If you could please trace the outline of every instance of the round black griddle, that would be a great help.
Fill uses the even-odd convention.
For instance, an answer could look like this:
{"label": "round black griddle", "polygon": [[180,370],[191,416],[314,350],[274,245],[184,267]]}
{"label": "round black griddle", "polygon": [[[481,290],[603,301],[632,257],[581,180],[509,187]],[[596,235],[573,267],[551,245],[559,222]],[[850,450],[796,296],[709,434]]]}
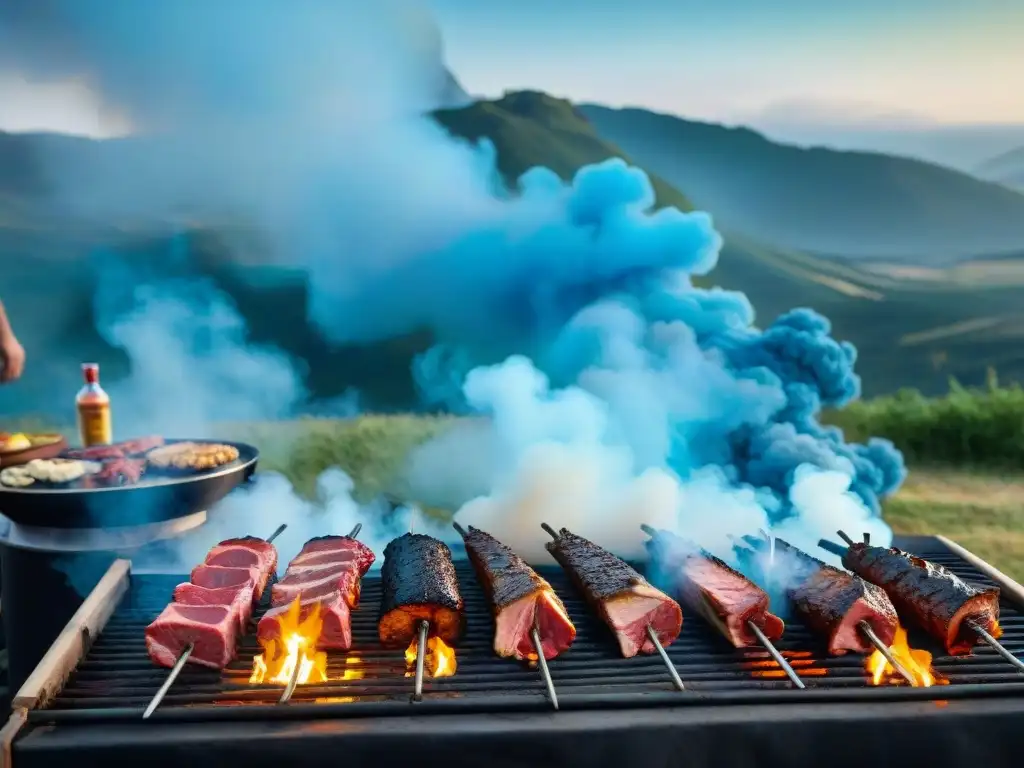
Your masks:
{"label": "round black griddle", "polygon": [[[51,528],[101,528],[135,526],[175,519],[208,509],[236,487],[249,479],[255,470],[259,455],[257,449],[247,444],[225,441],[193,441],[216,442],[233,446],[239,450],[239,458],[231,463],[208,471],[171,474],[149,469],[137,484],[97,488],[85,488],[37,483],[26,488],[0,487],[0,514],[21,525]],[[188,440],[167,440],[167,445]]]}

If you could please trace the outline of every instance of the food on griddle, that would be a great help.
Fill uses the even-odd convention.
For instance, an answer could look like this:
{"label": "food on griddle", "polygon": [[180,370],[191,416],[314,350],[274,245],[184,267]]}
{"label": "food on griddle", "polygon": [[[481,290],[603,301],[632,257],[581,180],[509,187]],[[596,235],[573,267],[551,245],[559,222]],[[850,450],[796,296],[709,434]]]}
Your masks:
{"label": "food on griddle", "polygon": [[93,477],[94,484],[108,486],[120,486],[136,484],[140,481],[146,469],[146,462],[142,459],[114,459],[103,464],[102,468]]}
{"label": "food on griddle", "polygon": [[980,639],[967,622],[972,620],[996,638],[1001,633],[998,625],[1000,590],[994,587],[982,589],[969,585],[946,568],[895,548],[881,548],[862,543],[856,543],[849,547],[843,558],[843,564],[860,577],[884,590],[898,611],[913,618],[923,629],[942,642],[950,655],[968,655]]}
{"label": "food on griddle", "polygon": [[210,443],[182,442],[155,448],[147,453],[146,458],[151,466],[161,470],[194,471],[201,471],[213,469],[229,464],[239,458],[239,451],[234,446]]}
{"label": "food on griddle", "polygon": [[136,456],[147,452],[153,449],[164,445],[165,441],[163,437],[159,436],[145,436],[147,437],[138,438],[117,443],[112,446],[118,449],[126,456]]}
{"label": "food on griddle", "polygon": [[494,650],[500,657],[514,657],[519,660],[536,659],[537,655],[531,634],[534,627],[538,628],[538,633],[545,658],[551,660],[569,648],[575,640],[576,630],[567,613],[564,605],[549,583],[541,577],[518,555],[505,545],[484,531],[469,526],[467,530],[460,530],[471,562],[491,605],[495,621]]}
{"label": "food on griddle", "polygon": [[68,450],[65,454],[68,458],[77,460],[100,461],[125,458],[124,452],[119,448],[115,446],[105,445],[99,445],[85,448]]}
{"label": "food on griddle", "polygon": [[[760,563],[767,579],[777,578],[781,574],[786,586],[786,592],[794,607],[810,628],[828,639],[829,654],[842,655],[849,651],[865,654],[875,649],[857,626],[864,620],[886,647],[892,645],[899,623],[895,608],[883,590],[857,576],[830,566],[776,537],[774,541],[774,554],[770,564]],[[770,543],[762,538],[748,537],[744,540],[763,554],[769,551]]]}
{"label": "food on griddle", "polygon": [[290,563],[283,578],[271,588],[271,607],[260,620],[257,631],[258,640],[265,646],[272,640],[279,640],[281,636],[281,624],[295,600],[299,600],[298,622],[306,621],[312,611],[317,610],[322,623],[316,646],[322,650],[347,650],[352,644],[350,610],[358,606],[361,580],[375,560],[374,552],[357,540],[347,536],[326,536],[311,539]]}
{"label": "food on griddle", "polygon": [[34,484],[36,480],[28,471],[25,466],[13,466],[0,470],[0,484],[13,488],[25,488]]}
{"label": "food on griddle", "polygon": [[273,574],[277,559],[276,549],[268,542],[251,536],[220,543],[208,552],[207,559],[223,559],[226,551],[246,546],[256,554],[257,565],[238,568],[204,564],[193,569],[191,582],[177,585],[174,591],[174,600],[145,631],[147,649],[152,660],[159,665],[172,667],[188,643],[195,644],[188,663],[220,669],[235,659],[238,636],[245,633],[262,588]]}
{"label": "food on griddle", "polygon": [[700,614],[736,648],[744,648],[758,643],[758,639],[748,626],[752,622],[770,640],[776,640],[782,636],[785,626],[783,621],[769,611],[770,598],[765,591],[721,560],[694,544],[668,531],[659,530],[645,543],[650,556],[672,580],[685,607]]}
{"label": "food on griddle", "polygon": [[619,558],[595,544],[562,528],[558,533],[558,538],[546,544],[547,549],[567,572],[588,601],[614,633],[623,656],[629,658],[641,653],[650,654],[658,651],[648,634],[647,628],[651,628],[663,647],[670,645],[680,635],[683,618],[679,604],[651,585],[635,570]]}
{"label": "food on griddle", "polygon": [[430,625],[430,632],[449,645],[456,644],[463,632],[464,620],[464,604],[450,550],[443,542],[423,534],[408,533],[390,542],[385,549],[381,577],[383,591],[378,629],[381,643],[387,647],[407,647],[417,636],[420,621],[427,620]]}
{"label": "food on griddle", "polygon": [[66,459],[35,459],[23,465],[27,473],[37,481],[55,484],[65,484],[79,479],[87,474],[92,468],[88,462]]}

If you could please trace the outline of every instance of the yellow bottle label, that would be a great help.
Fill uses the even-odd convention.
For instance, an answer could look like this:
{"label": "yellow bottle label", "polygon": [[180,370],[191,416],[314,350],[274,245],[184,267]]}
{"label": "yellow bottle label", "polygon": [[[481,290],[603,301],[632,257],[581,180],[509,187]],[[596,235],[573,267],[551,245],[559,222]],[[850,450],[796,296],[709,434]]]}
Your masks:
{"label": "yellow bottle label", "polygon": [[106,445],[113,442],[112,431],[112,423],[109,402],[99,404],[81,404],[78,408],[80,436],[83,446]]}

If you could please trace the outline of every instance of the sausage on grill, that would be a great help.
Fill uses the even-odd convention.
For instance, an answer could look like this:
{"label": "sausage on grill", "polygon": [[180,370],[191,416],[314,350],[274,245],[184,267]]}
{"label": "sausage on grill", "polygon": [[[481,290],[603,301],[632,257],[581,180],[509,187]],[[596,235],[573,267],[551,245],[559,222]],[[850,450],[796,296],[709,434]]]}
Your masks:
{"label": "sausage on grill", "polygon": [[421,620],[428,619],[432,633],[448,644],[455,644],[461,636],[464,624],[464,606],[450,550],[443,542],[423,534],[408,533],[390,542],[385,549],[381,577],[383,594],[378,628],[381,643],[388,647],[408,646],[417,636],[417,630]]}

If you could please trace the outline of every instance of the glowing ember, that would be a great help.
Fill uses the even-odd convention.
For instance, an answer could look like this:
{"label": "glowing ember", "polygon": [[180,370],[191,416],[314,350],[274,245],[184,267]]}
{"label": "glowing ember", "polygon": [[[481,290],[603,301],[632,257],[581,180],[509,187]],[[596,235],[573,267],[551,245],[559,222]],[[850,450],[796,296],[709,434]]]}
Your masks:
{"label": "glowing ember", "polygon": [[346,667],[342,680],[357,680],[361,679],[365,676],[365,672],[360,666],[363,662],[357,657],[351,656],[346,658]]}
{"label": "glowing ember", "polygon": [[[943,684],[948,681],[936,679],[931,668],[932,656],[929,652],[910,648],[905,629],[898,627],[893,644],[889,649],[894,658],[907,670],[914,679],[913,687],[930,687],[938,682]],[[887,661],[880,651],[877,650],[866,659],[866,667],[872,678],[872,684],[878,686],[887,678],[894,683],[906,682],[904,678]]]}
{"label": "glowing ember", "polygon": [[319,604],[315,604],[305,619],[301,619],[301,607],[298,597],[280,619],[281,633],[279,640],[260,641],[264,652],[254,657],[252,674],[249,682],[253,684],[265,683],[287,685],[298,664],[299,670],[297,680],[298,684],[327,682],[327,654],[316,650],[316,643],[322,628]]}
{"label": "glowing ember", "polygon": [[[424,677],[445,677],[455,675],[457,667],[455,650],[448,646],[438,637],[430,637],[426,644],[426,655],[424,661]],[[405,659],[408,669],[406,676],[414,676],[417,656],[417,640],[414,640],[407,649],[405,653]]]}

